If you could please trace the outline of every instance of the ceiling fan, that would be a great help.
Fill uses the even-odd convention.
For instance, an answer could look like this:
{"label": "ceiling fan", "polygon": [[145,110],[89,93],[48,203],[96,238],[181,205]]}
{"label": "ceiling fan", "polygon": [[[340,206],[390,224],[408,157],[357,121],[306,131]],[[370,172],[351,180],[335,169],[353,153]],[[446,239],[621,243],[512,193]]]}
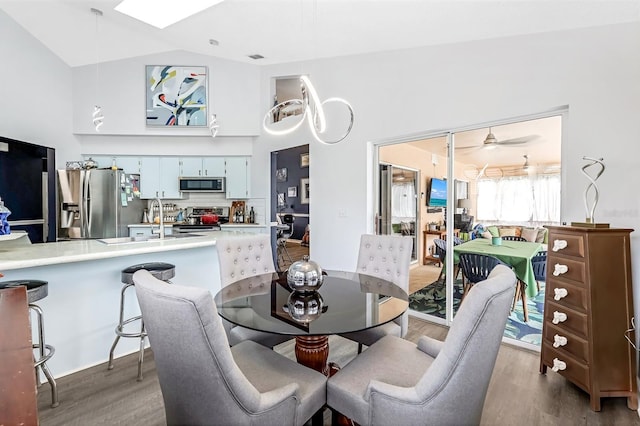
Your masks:
{"label": "ceiling fan", "polygon": [[489,132],[480,146],[457,147],[457,149],[465,149],[476,148],[491,149],[495,148],[499,146],[508,146],[525,144],[529,142],[533,141],[539,138],[539,135],[531,135],[520,137],[503,140],[498,140],[489,127]]}

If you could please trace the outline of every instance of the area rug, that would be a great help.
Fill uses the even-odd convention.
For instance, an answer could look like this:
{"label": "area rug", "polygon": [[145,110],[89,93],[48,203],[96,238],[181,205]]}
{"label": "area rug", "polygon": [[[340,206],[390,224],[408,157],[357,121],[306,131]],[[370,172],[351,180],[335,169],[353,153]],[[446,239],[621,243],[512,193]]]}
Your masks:
{"label": "area rug", "polygon": [[[544,282],[541,282],[541,291],[533,298],[527,298],[528,316],[528,322],[524,322],[523,318],[522,303],[517,303],[514,311],[510,313],[505,329],[504,336],[513,339],[536,345],[541,345],[542,318],[543,316],[544,294]],[[414,311],[435,316],[444,319],[446,314],[446,292],[444,280],[440,281],[436,281],[420,290],[419,290],[409,296],[409,308]],[[458,310],[462,294],[462,280],[458,279],[454,286],[454,295],[453,304],[454,314]]]}

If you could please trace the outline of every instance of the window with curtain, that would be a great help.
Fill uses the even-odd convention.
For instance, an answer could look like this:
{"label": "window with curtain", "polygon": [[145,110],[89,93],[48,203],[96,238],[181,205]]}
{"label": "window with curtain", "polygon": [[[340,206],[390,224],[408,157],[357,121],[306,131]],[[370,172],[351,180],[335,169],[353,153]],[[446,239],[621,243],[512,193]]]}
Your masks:
{"label": "window with curtain", "polygon": [[416,218],[416,204],[414,183],[410,182],[398,183],[394,182],[392,186],[392,216],[395,218]]}
{"label": "window with curtain", "polygon": [[497,179],[482,179],[477,182],[477,215],[476,220],[480,222],[530,222],[539,223],[560,222],[560,215],[561,183],[559,174],[550,175],[505,177]]}

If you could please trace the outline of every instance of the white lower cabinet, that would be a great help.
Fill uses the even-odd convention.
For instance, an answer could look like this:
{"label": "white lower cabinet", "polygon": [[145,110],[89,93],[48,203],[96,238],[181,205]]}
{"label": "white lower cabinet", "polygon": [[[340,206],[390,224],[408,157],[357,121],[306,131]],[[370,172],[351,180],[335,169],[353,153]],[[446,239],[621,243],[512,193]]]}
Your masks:
{"label": "white lower cabinet", "polygon": [[[160,225],[153,225],[155,226],[147,225],[142,225],[138,226],[132,225],[134,226],[129,226],[129,237],[149,237],[154,233],[152,232],[154,229],[157,234]],[[172,226],[165,226],[165,235],[172,235]]]}

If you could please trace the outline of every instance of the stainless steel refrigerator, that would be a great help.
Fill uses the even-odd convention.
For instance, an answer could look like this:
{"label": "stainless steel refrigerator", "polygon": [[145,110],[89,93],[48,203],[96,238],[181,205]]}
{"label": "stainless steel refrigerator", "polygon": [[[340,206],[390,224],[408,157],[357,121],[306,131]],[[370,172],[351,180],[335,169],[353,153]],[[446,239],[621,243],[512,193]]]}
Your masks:
{"label": "stainless steel refrigerator", "polygon": [[140,186],[139,175],[127,173],[122,170],[102,169],[95,169],[81,170],[58,170],[59,203],[58,239],[74,239],[81,238],[85,239],[119,237],[128,236],[128,224],[141,223],[146,202],[140,199]]}

